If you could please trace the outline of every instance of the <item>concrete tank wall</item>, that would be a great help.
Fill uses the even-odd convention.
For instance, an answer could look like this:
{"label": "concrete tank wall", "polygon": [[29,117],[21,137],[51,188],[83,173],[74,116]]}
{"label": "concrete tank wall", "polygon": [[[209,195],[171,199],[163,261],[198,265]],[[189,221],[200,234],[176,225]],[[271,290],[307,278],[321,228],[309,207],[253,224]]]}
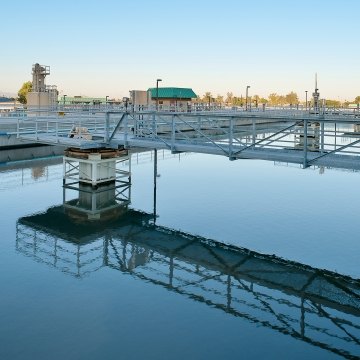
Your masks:
{"label": "concrete tank wall", "polygon": [[39,107],[43,108],[47,108],[51,106],[51,97],[49,92],[29,92],[27,96],[27,107],[31,109],[32,108],[39,108]]}

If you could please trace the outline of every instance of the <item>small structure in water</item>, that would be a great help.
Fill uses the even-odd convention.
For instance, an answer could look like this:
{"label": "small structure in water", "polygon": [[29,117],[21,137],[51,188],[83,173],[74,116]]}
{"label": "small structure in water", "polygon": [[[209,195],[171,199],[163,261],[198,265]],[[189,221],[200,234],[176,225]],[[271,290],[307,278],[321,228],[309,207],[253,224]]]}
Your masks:
{"label": "small structure in water", "polygon": [[127,171],[117,169],[117,163],[120,162],[129,161],[128,151],[124,149],[91,149],[69,148],[65,151],[63,159],[64,169],[63,181],[64,185],[87,184],[96,187],[102,184],[115,183],[123,176],[130,177],[130,169]]}

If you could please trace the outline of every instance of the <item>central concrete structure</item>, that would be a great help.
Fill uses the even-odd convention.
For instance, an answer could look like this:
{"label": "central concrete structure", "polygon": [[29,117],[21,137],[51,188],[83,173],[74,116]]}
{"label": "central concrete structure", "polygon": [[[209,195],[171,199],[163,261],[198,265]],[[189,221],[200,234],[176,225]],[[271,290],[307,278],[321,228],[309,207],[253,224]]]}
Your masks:
{"label": "central concrete structure", "polygon": [[[94,187],[105,184],[114,183],[123,172],[118,170],[116,165],[118,161],[124,161],[129,160],[128,151],[123,149],[115,150],[108,149],[84,150],[74,148],[70,148],[65,151],[63,159],[64,173],[64,185],[66,185],[69,180],[74,184],[78,182],[82,185],[90,185]],[[127,177],[130,172],[126,172]]]}

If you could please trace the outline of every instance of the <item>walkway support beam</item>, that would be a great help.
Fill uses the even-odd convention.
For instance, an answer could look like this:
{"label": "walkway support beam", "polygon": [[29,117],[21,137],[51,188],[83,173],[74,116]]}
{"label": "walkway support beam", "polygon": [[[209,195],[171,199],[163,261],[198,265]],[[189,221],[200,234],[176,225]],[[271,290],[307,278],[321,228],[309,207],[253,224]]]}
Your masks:
{"label": "walkway support beam", "polygon": [[[116,126],[114,130],[106,143],[108,144],[114,137],[116,133],[120,127],[125,117],[127,118],[128,113],[126,111],[121,117]],[[109,126],[110,120],[110,114],[108,111],[106,114],[106,120],[107,126]]]}

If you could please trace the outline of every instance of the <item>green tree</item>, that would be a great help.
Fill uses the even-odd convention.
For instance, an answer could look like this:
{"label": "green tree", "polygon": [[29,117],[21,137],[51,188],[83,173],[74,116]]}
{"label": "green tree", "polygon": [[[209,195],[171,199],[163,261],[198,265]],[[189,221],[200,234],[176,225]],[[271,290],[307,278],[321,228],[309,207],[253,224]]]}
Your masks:
{"label": "green tree", "polygon": [[231,92],[227,92],[227,96],[225,102],[229,105],[231,105],[233,100],[233,93]]}
{"label": "green tree", "polygon": [[206,92],[203,97],[202,100],[205,103],[210,103],[212,100],[212,96],[211,92]]}
{"label": "green tree", "polygon": [[340,101],[336,100],[326,99],[326,106],[333,107],[340,107],[341,104]]}
{"label": "green tree", "polygon": [[219,94],[218,94],[215,101],[217,102],[215,103],[222,105],[224,101],[223,96]]}
{"label": "green tree", "polygon": [[272,93],[268,96],[269,102],[272,105],[279,105],[279,95],[276,94],[278,93]]}
{"label": "green tree", "polygon": [[297,93],[296,93],[292,91],[293,92],[291,92],[285,96],[285,102],[288,104],[295,105],[299,103],[299,101]]}
{"label": "green tree", "polygon": [[259,95],[255,94],[254,96],[253,94],[252,101],[254,105],[254,106],[258,106],[259,102],[260,102],[260,98]]}
{"label": "green tree", "polygon": [[21,88],[18,92],[18,100],[21,104],[25,104],[27,103],[27,99],[26,97],[28,93],[32,90],[32,82],[30,81],[24,82]]}
{"label": "green tree", "polygon": [[278,100],[279,104],[281,105],[285,105],[287,103],[286,98],[285,96],[281,95],[279,95]]}
{"label": "green tree", "polygon": [[241,97],[235,97],[235,95],[232,99],[232,105],[237,106],[241,106],[242,101]]}

